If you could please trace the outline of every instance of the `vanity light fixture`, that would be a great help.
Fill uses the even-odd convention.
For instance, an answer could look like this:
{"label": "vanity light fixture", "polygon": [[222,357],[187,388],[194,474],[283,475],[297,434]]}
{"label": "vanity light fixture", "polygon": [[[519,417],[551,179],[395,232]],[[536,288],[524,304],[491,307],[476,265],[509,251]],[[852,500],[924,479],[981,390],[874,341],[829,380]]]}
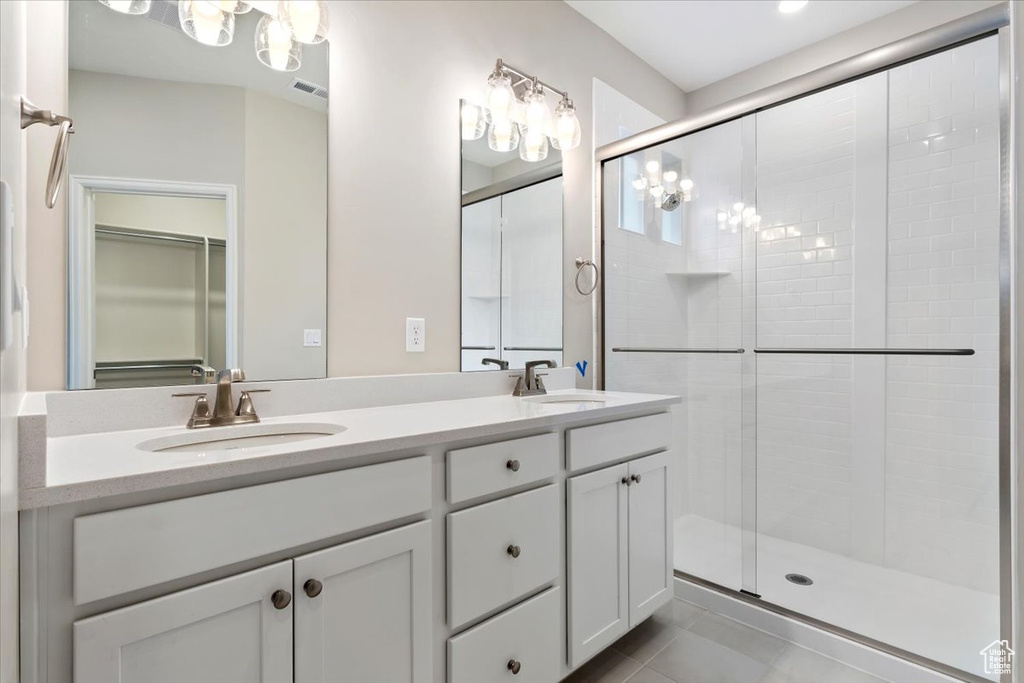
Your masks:
{"label": "vanity light fixture", "polygon": [[[489,125],[487,132],[488,147],[494,151],[509,152],[519,147],[520,158],[529,162],[541,161],[547,158],[549,146],[559,150],[577,149],[581,142],[581,128],[574,105],[568,94],[498,59],[494,69],[488,77],[483,99],[483,107],[464,105],[462,111],[462,137],[466,140],[478,139],[484,134],[476,129],[480,121]],[[561,96],[553,118],[547,100],[548,92]],[[479,109],[480,118],[475,118],[474,109]]]}
{"label": "vanity light fixture", "polygon": [[473,140],[480,139],[483,135],[486,129],[486,121],[484,112],[482,108],[468,102],[464,102],[460,112],[461,128],[461,138],[464,140]]}
{"label": "vanity light fixture", "polygon": [[[187,35],[203,45],[224,46],[232,42],[235,25],[235,14],[245,14],[256,8],[265,15],[258,21],[255,37],[255,49],[260,62],[273,69],[286,72],[300,69],[303,44],[317,44],[326,40],[329,26],[329,10],[326,0],[178,0],[179,25]],[[151,10],[152,0],[98,0],[102,4],[123,14],[146,14]]]}
{"label": "vanity light fixture", "polygon": [[120,13],[134,15],[147,14],[150,10],[151,4],[151,0],[99,0],[100,3]]}

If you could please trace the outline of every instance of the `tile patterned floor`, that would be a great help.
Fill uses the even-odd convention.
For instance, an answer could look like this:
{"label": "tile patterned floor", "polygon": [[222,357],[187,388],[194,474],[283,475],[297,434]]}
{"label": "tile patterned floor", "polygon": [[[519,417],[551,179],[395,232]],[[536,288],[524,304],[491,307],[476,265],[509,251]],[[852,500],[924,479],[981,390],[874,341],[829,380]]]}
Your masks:
{"label": "tile patterned floor", "polygon": [[684,601],[675,599],[649,619],[627,634],[566,679],[565,683],[887,683],[880,679],[830,658]]}

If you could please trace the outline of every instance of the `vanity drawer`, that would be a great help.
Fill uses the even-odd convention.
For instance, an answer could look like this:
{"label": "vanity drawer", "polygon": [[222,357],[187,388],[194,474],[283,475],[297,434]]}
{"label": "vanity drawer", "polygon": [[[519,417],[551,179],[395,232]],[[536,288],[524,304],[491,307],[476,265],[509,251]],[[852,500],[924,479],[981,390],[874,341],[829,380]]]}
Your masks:
{"label": "vanity drawer", "polygon": [[[523,680],[533,682],[557,682],[560,677],[560,647],[562,642],[561,617],[562,598],[558,587],[553,587],[533,598],[504,612],[448,641],[448,679],[450,683],[486,683],[497,681]],[[513,674],[510,665],[519,664],[517,674]]]}
{"label": "vanity drawer", "polygon": [[447,520],[448,575],[448,608],[450,625],[455,627],[526,594],[557,577],[559,570],[559,499],[557,486],[549,485],[536,490],[516,495],[448,515]]}
{"label": "vanity drawer", "polygon": [[429,457],[418,457],[78,517],[74,521],[74,603],[82,604],[211,570],[428,511],[431,506],[431,469]]}
{"label": "vanity drawer", "polygon": [[672,435],[672,415],[666,412],[653,415],[610,422],[568,430],[566,438],[567,466],[570,471],[591,467],[669,448]]}
{"label": "vanity drawer", "polygon": [[447,452],[447,493],[449,502],[457,503],[556,476],[559,469],[559,447],[557,434],[550,433]]}

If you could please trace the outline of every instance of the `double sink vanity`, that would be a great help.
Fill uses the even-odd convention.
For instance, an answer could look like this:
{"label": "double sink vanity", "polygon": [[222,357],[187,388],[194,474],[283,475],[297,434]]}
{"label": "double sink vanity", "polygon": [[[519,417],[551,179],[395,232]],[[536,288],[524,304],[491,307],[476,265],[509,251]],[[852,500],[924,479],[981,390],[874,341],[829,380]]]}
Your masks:
{"label": "double sink vanity", "polygon": [[549,371],[547,393],[513,397],[513,381],[504,372],[294,381],[243,387],[256,420],[228,426],[186,430],[186,405],[167,388],[48,394],[21,418],[22,674],[25,681],[173,680],[178,681],[558,681],[672,598],[670,445],[672,396],[575,391],[572,370]]}

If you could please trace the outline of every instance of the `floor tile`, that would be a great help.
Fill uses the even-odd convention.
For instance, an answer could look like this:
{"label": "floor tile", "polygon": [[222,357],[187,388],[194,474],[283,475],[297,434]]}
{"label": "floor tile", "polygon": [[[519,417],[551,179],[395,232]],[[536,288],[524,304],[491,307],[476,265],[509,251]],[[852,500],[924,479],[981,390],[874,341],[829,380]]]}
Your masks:
{"label": "floor tile", "polygon": [[665,620],[664,615],[656,614],[640,624],[614,643],[612,647],[621,653],[636,660],[644,664],[684,631],[669,619]]}
{"label": "floor tile", "polygon": [[709,611],[689,627],[689,631],[741,653],[754,660],[770,666],[787,645],[786,641],[741,623]]}
{"label": "floor tile", "polygon": [[643,667],[626,682],[629,683],[677,683],[669,678],[648,667]]}
{"label": "floor tile", "polygon": [[883,683],[882,680],[813,651],[789,643],[765,673],[760,683]]}
{"label": "floor tile", "polygon": [[675,623],[682,628],[687,628],[697,621],[700,617],[707,613],[707,610],[692,603],[676,598],[671,601],[672,617]]}
{"label": "floor tile", "polygon": [[686,683],[757,683],[766,671],[768,666],[737,651],[688,631],[685,631],[648,663],[648,667],[675,681]]}
{"label": "floor tile", "polygon": [[623,683],[642,668],[641,663],[611,648],[607,648],[592,659],[564,680],[563,683]]}

